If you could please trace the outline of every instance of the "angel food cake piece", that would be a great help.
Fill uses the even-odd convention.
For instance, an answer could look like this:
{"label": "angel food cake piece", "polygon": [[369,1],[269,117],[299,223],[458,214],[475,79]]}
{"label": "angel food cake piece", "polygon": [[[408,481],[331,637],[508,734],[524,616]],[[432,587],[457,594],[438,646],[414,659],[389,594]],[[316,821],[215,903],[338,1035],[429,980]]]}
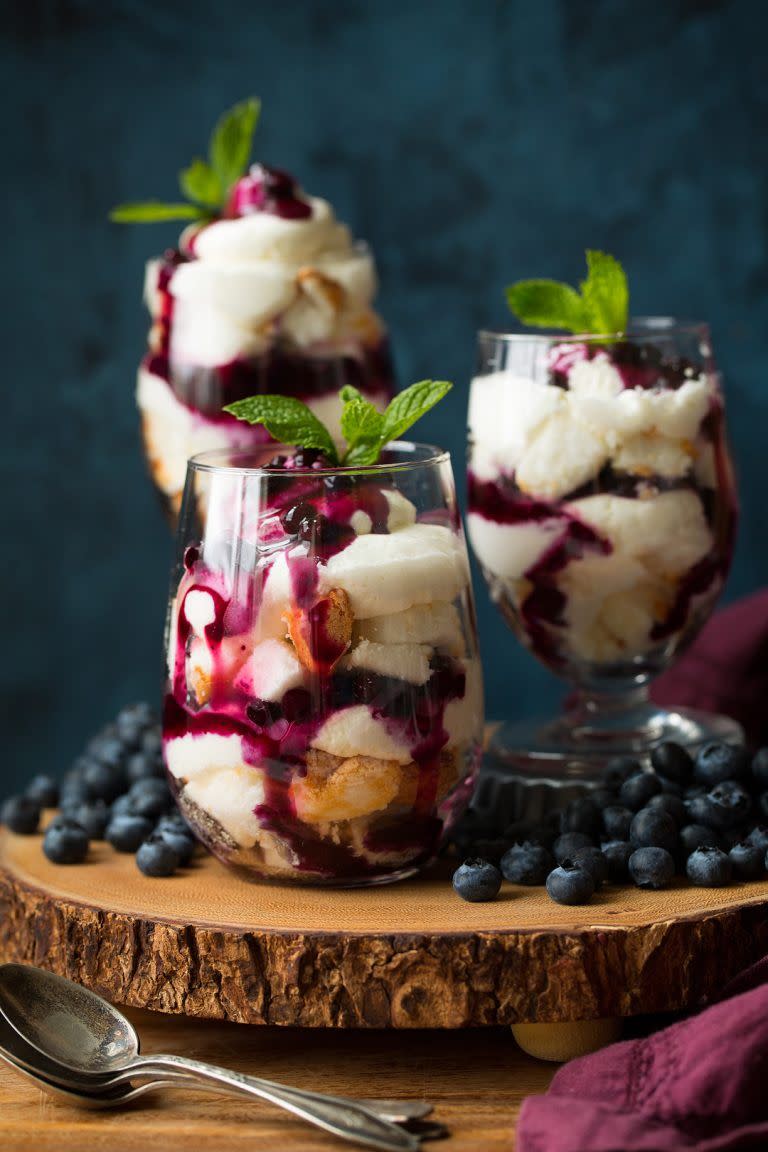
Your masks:
{"label": "angel food cake piece", "polygon": [[479,559],[501,603],[533,651],[553,667],[632,663],[681,643],[711,607],[724,582],[732,552],[735,498],[725,439],[722,402],[716,374],[695,363],[665,356],[662,350],[625,340],[603,345],[598,342],[542,343],[542,355],[527,376],[503,370],[474,378],[471,388],[469,423],[472,450],[470,466],[468,532]]}
{"label": "angel food cake piece", "polygon": [[233,604],[230,567],[217,567],[204,545],[190,556],[172,605],[165,738],[166,763],[183,808],[216,853],[268,876],[299,880],[384,875],[432,856],[456,803],[466,803],[472,784],[482,727],[481,668],[467,626],[468,565],[461,533],[451,524],[418,521],[414,504],[394,488],[366,479],[336,493],[304,474],[278,507],[281,539],[270,529],[270,547],[254,557],[252,569],[237,576],[238,604]]}

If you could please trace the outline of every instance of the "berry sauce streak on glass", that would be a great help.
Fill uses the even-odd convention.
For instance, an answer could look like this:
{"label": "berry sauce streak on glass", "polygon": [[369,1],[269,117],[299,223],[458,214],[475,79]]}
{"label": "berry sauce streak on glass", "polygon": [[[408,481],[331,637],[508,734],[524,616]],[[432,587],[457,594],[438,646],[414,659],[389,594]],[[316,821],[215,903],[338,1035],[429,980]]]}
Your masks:
{"label": "berry sauce streak on glass", "polygon": [[223,406],[251,395],[269,393],[292,395],[306,402],[332,430],[338,429],[340,387],[350,383],[382,407],[393,396],[394,376],[386,330],[371,305],[377,288],[373,258],[365,246],[354,242],[347,227],[337,221],[327,201],[305,195],[288,174],[257,164],[233,188],[224,216],[207,225],[194,224],[183,232],[179,247],[147,265],[144,296],[152,318],[148,349],[139,370],[137,400],[141,415],[145,451],[155,483],[174,515],[178,514],[188,457],[204,449],[248,448],[268,439],[261,426],[249,426],[222,412]]}
{"label": "berry sauce streak on glass", "polygon": [[482,686],[467,560],[448,457],[419,445],[395,445],[386,451],[382,463],[354,473],[331,469],[317,452],[287,450],[272,461],[274,446],[248,452],[206,453],[190,462],[167,634],[168,680],[164,718],[164,752],[171,782],[183,813],[202,841],[225,862],[259,878],[322,884],[367,884],[408,875],[430,860],[469,801],[477,771],[482,733]]}
{"label": "berry sauce streak on glass", "polygon": [[659,321],[647,323],[621,341],[511,336],[505,367],[485,363],[471,384],[468,533],[495,598],[520,638],[547,666],[583,684],[655,675],[697,633],[723,586],[732,556],[736,516],[736,494],[725,434],[722,397],[705,326],[687,329]]}

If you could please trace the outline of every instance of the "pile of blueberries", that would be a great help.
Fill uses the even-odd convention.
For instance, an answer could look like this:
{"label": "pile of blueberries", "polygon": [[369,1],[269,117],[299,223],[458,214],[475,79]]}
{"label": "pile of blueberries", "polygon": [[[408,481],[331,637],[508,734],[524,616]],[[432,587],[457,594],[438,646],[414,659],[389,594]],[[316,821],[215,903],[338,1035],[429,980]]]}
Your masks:
{"label": "pile of blueberries", "polygon": [[126,707],[90,741],[60,783],[47,775],[36,776],[21,795],[12,796],[3,803],[0,818],[16,834],[31,835],[38,831],[43,808],[60,809],[43,833],[43,853],[56,864],[78,864],[86,860],[91,840],[105,840],[119,852],[135,853],[138,867],[147,876],[164,877],[189,864],[195,851],[195,838],[175,805],[165,777],[162,757],[160,728],[152,708],[144,702]]}
{"label": "pile of blueberries", "polygon": [[668,741],[652,749],[650,771],[634,758],[622,757],[609,761],[599,787],[574,800],[550,822],[539,826],[513,825],[500,834],[476,812],[471,811],[453,835],[453,851],[468,856],[453,875],[453,887],[467,901],[493,901],[500,889],[503,878],[520,885],[545,885],[550,898],[561,904],[585,904],[602,885],[632,883],[644,889],[664,889],[679,874],[696,886],[715,887],[765,878],[768,867],[768,747],[752,755],[743,747],[714,742],[703,745],[694,757],[679,745]]}

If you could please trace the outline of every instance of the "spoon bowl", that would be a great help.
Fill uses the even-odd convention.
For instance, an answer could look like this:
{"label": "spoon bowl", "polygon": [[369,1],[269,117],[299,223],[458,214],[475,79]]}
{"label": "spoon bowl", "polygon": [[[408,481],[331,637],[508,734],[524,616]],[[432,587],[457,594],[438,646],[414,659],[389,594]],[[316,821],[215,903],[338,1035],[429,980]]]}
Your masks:
{"label": "spoon bowl", "polygon": [[0,965],[0,1009],[7,1020],[26,1042],[70,1072],[104,1076],[119,1071],[139,1055],[140,1043],[138,1035],[128,1020],[105,1000],[83,987],[53,973],[20,964]]}

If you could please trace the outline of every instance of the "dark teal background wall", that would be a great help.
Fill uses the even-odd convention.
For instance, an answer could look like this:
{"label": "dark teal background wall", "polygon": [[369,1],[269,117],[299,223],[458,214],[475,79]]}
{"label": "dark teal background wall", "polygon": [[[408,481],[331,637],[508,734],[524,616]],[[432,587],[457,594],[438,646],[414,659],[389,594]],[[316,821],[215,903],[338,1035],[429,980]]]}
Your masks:
{"label": "dark teal background wall", "polygon": [[[106,222],[108,206],[120,199],[174,195],[177,169],[202,148],[221,109],[253,92],[265,103],[256,154],[295,172],[310,191],[324,195],[377,253],[381,282],[380,306],[391,327],[403,382],[432,375],[457,381],[449,404],[423,424],[422,435],[448,444],[463,480],[465,404],[477,326],[505,323],[504,283],[524,275],[580,276],[585,246],[603,247],[619,255],[629,271],[635,312],[667,312],[711,320],[726,384],[743,497],[741,535],[729,596],[765,581],[767,516],[768,324],[768,79],[763,0],[236,0],[202,3],[191,0],[8,0],[0,4],[5,122],[2,141],[3,507],[0,571],[4,778],[67,765],[89,731],[128,699],[156,692],[170,543],[140,460],[132,386],[148,323],[140,301],[144,259],[174,240],[175,225],[123,229]],[[477,582],[490,714],[523,713],[554,703],[559,686],[521,652]]]}

